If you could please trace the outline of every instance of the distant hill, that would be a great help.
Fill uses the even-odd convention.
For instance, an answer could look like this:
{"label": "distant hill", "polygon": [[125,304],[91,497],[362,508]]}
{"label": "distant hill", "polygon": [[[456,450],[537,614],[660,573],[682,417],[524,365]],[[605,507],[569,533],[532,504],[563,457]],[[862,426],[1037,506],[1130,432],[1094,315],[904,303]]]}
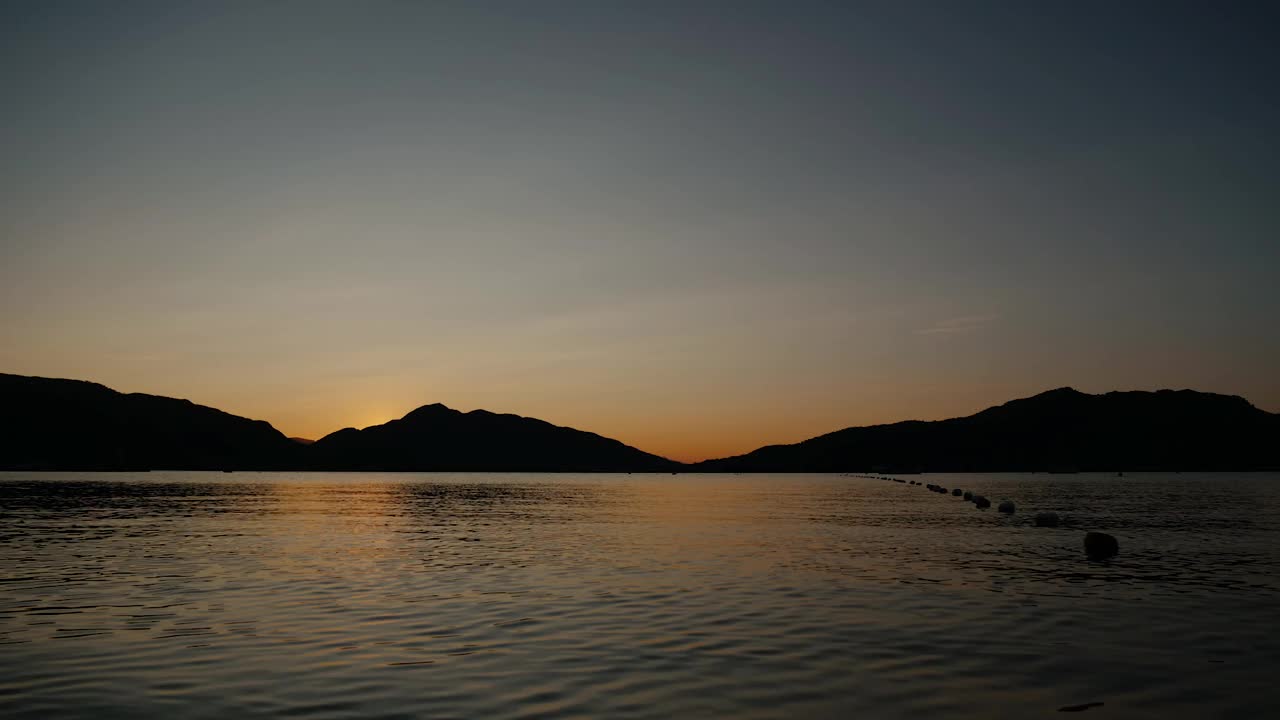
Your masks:
{"label": "distant hill", "polygon": [[683,467],[678,463],[639,450],[612,439],[534,419],[479,410],[464,413],[439,404],[422,406],[400,419],[362,430],[347,428],[321,438],[308,448],[309,461],[313,467],[338,470],[437,471],[665,471]]}
{"label": "distant hill", "polygon": [[931,422],[915,421],[845,429],[794,444],[763,447],[744,455],[694,464],[690,470],[749,472],[780,471],[805,472],[869,471],[894,472],[927,471],[1239,470],[1280,469],[1280,416],[1258,409],[1240,397],[1190,391],[1120,392],[1092,395],[1066,387],[987,409],[972,416]]}
{"label": "distant hill", "polygon": [[301,448],[266,422],[247,419],[183,400],[143,394],[124,394],[92,382],[0,374],[0,469],[112,470],[175,469],[203,470],[284,468],[299,465]]}
{"label": "distant hill", "polygon": [[679,464],[598,435],[513,415],[500,415],[481,410],[464,413],[438,405],[423,406],[400,419],[362,430],[347,428],[314,442],[301,438],[287,438],[268,423],[240,417],[184,400],[141,394],[124,394],[92,382],[0,374],[0,470],[137,470],[160,469],[189,470],[290,469],[420,471],[665,471],[681,468]]}
{"label": "distant hill", "polygon": [[745,455],[684,465],[595,434],[514,415],[477,410],[465,413],[438,404],[422,406],[400,419],[361,430],[346,428],[313,442],[285,436],[266,422],[240,417],[184,400],[141,394],[123,394],[92,382],[0,374],[0,469],[75,470],[194,470],[281,469],[411,471],[659,471],[730,472],[1204,470],[1280,469],[1280,416],[1257,409],[1242,398],[1189,391],[1120,392],[1092,395],[1065,388],[1014,401],[966,417],[931,422],[915,421],[844,429],[795,444],[763,447]]}

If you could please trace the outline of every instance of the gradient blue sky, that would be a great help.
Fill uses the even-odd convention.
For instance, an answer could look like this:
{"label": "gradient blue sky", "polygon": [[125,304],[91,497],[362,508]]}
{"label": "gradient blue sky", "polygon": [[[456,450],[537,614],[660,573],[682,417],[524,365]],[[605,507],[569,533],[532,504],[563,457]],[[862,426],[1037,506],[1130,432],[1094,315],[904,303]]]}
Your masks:
{"label": "gradient blue sky", "polygon": [[857,424],[961,414],[1063,384],[1089,391],[1183,387],[1244,395],[1263,408],[1280,411],[1280,105],[1274,3],[593,2],[120,2],[4,2],[0,16],[0,371],[96,380],[120,389],[187,397],[306,436],[382,422],[428,402],[525,414],[598,432],[682,460],[735,453]]}

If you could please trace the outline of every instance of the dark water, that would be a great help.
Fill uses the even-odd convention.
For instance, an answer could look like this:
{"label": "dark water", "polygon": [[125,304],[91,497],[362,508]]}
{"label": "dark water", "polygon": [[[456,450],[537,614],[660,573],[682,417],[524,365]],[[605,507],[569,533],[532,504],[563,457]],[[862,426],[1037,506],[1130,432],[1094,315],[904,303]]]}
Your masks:
{"label": "dark water", "polygon": [[[834,476],[446,475],[149,473],[133,474],[0,474],[0,715],[7,718],[446,717],[1059,717],[1059,707],[1101,701],[1086,717],[1147,718],[1260,717],[1280,709],[1280,475],[932,475],[915,478],[1016,500],[1020,511],[1011,518],[908,485]],[[1103,529],[1120,537],[1122,555],[1105,563],[1085,560],[1080,544],[1086,529]],[[1067,523],[1057,530],[1030,527],[1035,509],[1061,511]]]}

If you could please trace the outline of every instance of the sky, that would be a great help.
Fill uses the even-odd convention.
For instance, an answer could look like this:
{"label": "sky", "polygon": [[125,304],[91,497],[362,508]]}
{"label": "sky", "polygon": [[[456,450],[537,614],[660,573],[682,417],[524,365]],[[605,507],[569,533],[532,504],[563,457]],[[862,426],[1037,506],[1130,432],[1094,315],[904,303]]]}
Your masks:
{"label": "sky", "polygon": [[521,414],[596,432],[680,461],[717,457],[863,424],[961,415],[1064,385],[1090,392],[1173,387],[1243,395],[1261,408],[1280,412],[1280,52],[1273,41],[1278,11],[1271,3],[1061,2],[185,2],[6,2],[0,5],[0,372],[94,380],[123,391],[176,396],[270,422],[288,435],[308,437],[385,422],[427,402]]}

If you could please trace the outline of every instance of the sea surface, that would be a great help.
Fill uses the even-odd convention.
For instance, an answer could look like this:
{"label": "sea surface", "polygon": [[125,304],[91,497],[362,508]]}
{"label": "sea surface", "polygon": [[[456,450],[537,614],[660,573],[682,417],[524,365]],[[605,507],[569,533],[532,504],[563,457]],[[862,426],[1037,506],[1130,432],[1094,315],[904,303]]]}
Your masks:
{"label": "sea surface", "polygon": [[[300,718],[729,717],[1056,718],[1064,707],[1098,718],[1280,718],[1280,476],[1273,474],[918,475],[908,477],[1018,503],[1011,517],[908,484],[834,475],[657,475],[156,473],[0,473],[0,718]],[[1085,559],[1081,540],[1088,529],[1116,534],[1122,553],[1108,562]],[[1037,509],[1062,513],[1063,528],[1032,527]]]}

